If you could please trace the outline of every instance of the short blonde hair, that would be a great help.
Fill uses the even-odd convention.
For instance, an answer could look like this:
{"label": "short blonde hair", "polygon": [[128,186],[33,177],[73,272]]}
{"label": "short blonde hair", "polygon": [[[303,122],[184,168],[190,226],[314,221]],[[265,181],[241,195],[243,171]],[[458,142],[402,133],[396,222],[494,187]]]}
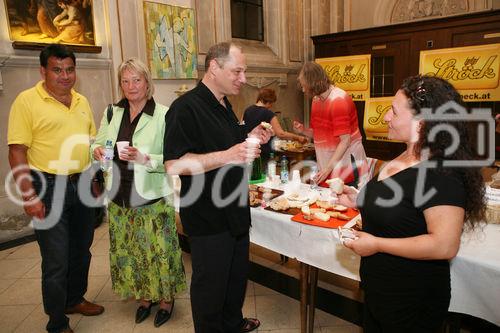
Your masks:
{"label": "short blonde hair", "polygon": [[121,81],[124,70],[130,70],[138,73],[144,76],[148,86],[147,89],[147,98],[148,100],[152,98],[154,93],[154,87],[151,74],[148,68],[142,61],[137,58],[133,57],[121,63],[118,68],[118,84],[119,90],[121,94],[121,99],[125,98],[123,90],[121,86]]}

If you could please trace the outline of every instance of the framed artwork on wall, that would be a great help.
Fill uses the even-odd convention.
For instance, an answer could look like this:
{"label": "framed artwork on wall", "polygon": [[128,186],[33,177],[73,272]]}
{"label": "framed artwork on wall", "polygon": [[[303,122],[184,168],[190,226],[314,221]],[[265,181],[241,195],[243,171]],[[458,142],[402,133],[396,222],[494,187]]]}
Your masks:
{"label": "framed artwork on wall", "polygon": [[95,46],[94,24],[93,17],[93,0],[5,0],[6,11],[10,38],[13,42],[13,48],[30,49],[40,49],[51,43],[61,43],[68,44],[73,49],[80,52],[100,52],[101,47]]}
{"label": "framed artwork on wall", "polygon": [[196,26],[194,9],[175,6],[151,2],[143,2],[146,39],[146,43],[148,64],[152,74],[153,79],[189,79],[198,77],[197,68]]}

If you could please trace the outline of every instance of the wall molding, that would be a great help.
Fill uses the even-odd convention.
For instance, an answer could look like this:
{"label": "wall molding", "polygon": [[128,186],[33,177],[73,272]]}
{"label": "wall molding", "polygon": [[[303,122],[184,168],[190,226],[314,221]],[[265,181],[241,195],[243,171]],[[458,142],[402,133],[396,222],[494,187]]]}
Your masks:
{"label": "wall molding", "polygon": [[[39,57],[14,55],[0,54],[0,68],[5,67],[21,67],[38,68],[40,65],[39,61]],[[112,63],[111,59],[99,59],[81,58],[77,58],[76,61],[77,68],[108,70],[112,67]]]}
{"label": "wall molding", "polygon": [[253,87],[258,88],[263,88],[276,83],[281,87],[286,87],[288,83],[287,77],[287,73],[267,73],[247,72],[246,74],[247,80],[246,84]]}

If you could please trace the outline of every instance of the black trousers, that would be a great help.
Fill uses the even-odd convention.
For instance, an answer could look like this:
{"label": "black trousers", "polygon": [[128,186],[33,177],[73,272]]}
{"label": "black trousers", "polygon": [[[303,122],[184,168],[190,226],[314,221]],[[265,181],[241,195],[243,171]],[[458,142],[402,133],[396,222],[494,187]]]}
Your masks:
{"label": "black trousers", "polygon": [[227,333],[238,332],[243,322],[242,309],[245,297],[249,264],[249,237],[248,233],[242,236],[236,237],[231,236],[229,232],[208,236],[190,237],[190,241],[192,261],[191,304],[195,333],[211,333],[222,332]]}
{"label": "black trousers", "polygon": [[77,189],[78,183],[78,177],[56,176],[43,173],[41,177],[34,176],[33,184],[38,194],[45,188],[42,199],[46,209],[46,215],[51,217],[40,223],[54,224],[48,229],[38,229],[35,224],[35,232],[40,249],[42,260],[42,294],[45,313],[50,317],[46,329],[50,332],[58,332],[69,326],[69,319],[64,313],[65,308],[81,303],[87,290],[88,274],[91,258],[90,247],[93,241],[95,216],[93,209],[86,206],[80,200]]}
{"label": "black trousers", "polygon": [[412,290],[410,288],[404,293],[389,293],[385,290],[380,292],[381,287],[374,291],[367,291],[365,288],[365,299],[363,315],[363,327],[365,333],[434,333],[441,332],[445,318],[446,318],[450,300],[449,286],[440,287],[438,283],[435,287]]}

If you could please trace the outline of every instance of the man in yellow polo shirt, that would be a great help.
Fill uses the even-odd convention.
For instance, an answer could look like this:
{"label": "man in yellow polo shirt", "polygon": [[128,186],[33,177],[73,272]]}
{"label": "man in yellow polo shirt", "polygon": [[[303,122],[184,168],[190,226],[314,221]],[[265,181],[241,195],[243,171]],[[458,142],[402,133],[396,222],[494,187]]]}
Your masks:
{"label": "man in yellow polo shirt", "polygon": [[63,45],[54,44],[45,48],[40,55],[40,71],[42,80],[33,87],[20,93],[12,105],[8,125],[9,160],[14,177],[22,195],[24,211],[34,219],[35,232],[42,257],[42,291],[44,308],[49,318],[46,328],[48,332],[73,332],[69,326],[69,318],[64,314],[79,313],[86,315],[99,315],[105,310],[102,306],[88,302],[83,298],[87,290],[88,274],[91,257],[90,248],[93,239],[94,225],[94,209],[83,204],[79,182],[80,174],[88,168],[90,162],[89,147],[91,137],[95,136],[96,131],[90,106],[86,98],[73,90],[76,78],[74,54]]}

